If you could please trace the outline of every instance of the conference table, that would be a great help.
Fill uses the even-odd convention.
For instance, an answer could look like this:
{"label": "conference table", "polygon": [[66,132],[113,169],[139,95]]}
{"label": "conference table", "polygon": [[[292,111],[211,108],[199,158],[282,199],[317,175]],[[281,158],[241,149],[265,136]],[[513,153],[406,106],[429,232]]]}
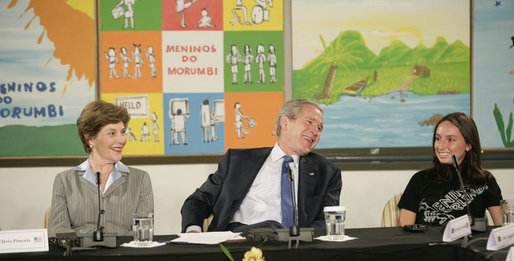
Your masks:
{"label": "conference table", "polygon": [[[292,247],[288,248],[288,242],[272,241],[250,241],[228,242],[222,243],[231,253],[235,260],[242,260],[244,253],[254,246],[259,247],[262,251],[266,261],[279,260],[373,260],[390,261],[407,260],[505,260],[508,252],[508,248],[497,251],[486,251],[487,236],[493,227],[488,227],[487,232],[473,232],[472,237],[467,241],[468,245],[462,245],[463,238],[449,243],[442,242],[442,235],[443,231],[441,227],[432,227],[423,232],[408,232],[399,227],[390,228],[372,228],[346,229],[346,235],[358,238],[353,240],[341,242],[320,241],[315,239],[311,242],[300,242],[298,248]],[[66,259],[75,260],[121,260],[125,261],[136,260],[228,260],[218,245],[169,244],[153,248],[135,248],[119,247],[120,244],[131,241],[132,237],[118,237],[117,242],[118,248],[101,248],[86,250],[73,250],[74,256],[67,256]],[[62,259],[66,249],[51,244],[49,252],[0,254],[0,260],[55,260]],[[153,240],[164,241],[174,239],[178,235],[156,235]],[[315,232],[315,236],[319,236],[319,232]]]}

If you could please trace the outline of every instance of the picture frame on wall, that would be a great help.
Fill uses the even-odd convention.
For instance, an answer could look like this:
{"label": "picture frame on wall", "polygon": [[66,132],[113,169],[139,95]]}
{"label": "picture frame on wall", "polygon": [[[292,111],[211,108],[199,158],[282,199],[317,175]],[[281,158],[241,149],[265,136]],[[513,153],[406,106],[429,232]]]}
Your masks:
{"label": "picture frame on wall", "polygon": [[[0,156],[0,166],[13,166],[30,163],[35,165],[76,164],[85,156],[76,133],[75,120],[83,106],[97,97],[111,102],[146,101],[145,111],[134,109],[130,126],[136,140],[127,147],[124,160],[129,164],[214,163],[226,149],[274,145],[273,119],[285,100],[292,98],[307,98],[318,102],[324,109],[325,127],[316,151],[336,162],[357,168],[370,168],[369,162],[380,162],[373,168],[407,168],[431,161],[431,138],[434,124],[444,115],[453,111],[462,111],[473,116],[479,128],[485,158],[502,164],[513,152],[508,145],[512,138],[512,91],[505,88],[512,79],[512,51],[508,36],[501,28],[490,32],[485,30],[498,22],[509,23],[509,3],[497,6],[461,0],[450,3],[439,1],[382,1],[379,6],[367,6],[366,2],[324,0],[318,1],[288,0],[263,8],[246,3],[248,25],[245,21],[243,10],[224,1],[222,10],[212,6],[193,6],[183,12],[185,28],[181,26],[181,13],[176,11],[176,1],[136,1],[133,28],[131,19],[115,9],[119,1],[101,1],[103,7],[95,8],[99,1],[91,0],[92,6],[75,9],[80,33],[93,35],[89,41],[95,52],[89,55],[90,49],[73,52],[77,58],[68,59],[52,46],[39,64],[44,70],[37,73],[55,76],[44,67],[46,62],[65,61],[59,70],[65,74],[51,81],[36,77],[30,81],[7,78],[8,83],[55,82],[55,90],[38,96],[50,100],[41,106],[55,105],[56,117],[12,121],[0,126],[0,143],[13,149]],[[44,8],[35,5],[27,9],[30,1],[18,1],[14,7],[3,6],[2,12],[11,15],[1,17],[21,30],[33,16],[32,9]],[[227,61],[233,44],[243,56],[246,44],[250,47],[253,60],[250,84],[245,83],[245,65],[242,60],[237,63],[237,84],[233,83],[232,65]],[[183,140],[181,132],[172,132],[173,118],[170,102],[179,99],[188,100],[189,116],[185,121],[187,135]],[[276,82],[272,82],[269,62],[264,63],[265,84],[259,84],[261,71],[255,60],[259,51],[269,56],[271,45],[276,53],[279,66],[276,72]],[[52,23],[51,17],[35,17],[41,20],[41,27],[30,24],[30,44],[20,57],[26,57],[39,45],[37,39],[46,28],[48,35],[56,33],[45,26]],[[196,79],[168,74],[175,68],[192,66],[216,70],[216,75],[207,79]],[[191,62],[189,54],[174,52],[169,46],[184,46],[188,44],[213,47],[210,52],[193,55],[199,62]],[[201,126],[205,100],[209,105],[209,112],[218,111],[213,129]],[[32,102],[35,93],[18,93],[9,97],[14,101],[4,109]],[[245,130],[250,133],[242,139],[234,123],[238,110],[253,121],[243,120]],[[485,59],[475,60],[481,53],[478,48],[502,58],[503,63],[498,67]],[[37,131],[29,144],[14,134],[23,134],[19,127]],[[202,9],[207,9],[213,26],[195,26],[203,14]],[[141,79],[137,77],[133,54],[138,47],[141,58]],[[484,68],[494,71],[502,81],[493,91],[487,83],[494,80]],[[52,140],[54,128],[62,128],[61,147],[53,146]],[[95,56],[94,63],[68,66],[66,62],[92,60],[79,58]],[[128,74],[124,77],[123,46],[130,59]],[[257,20],[251,14],[257,7],[268,12]],[[160,15],[146,16],[144,10],[158,10]],[[109,55],[110,48],[114,48],[118,62]],[[62,110],[67,120],[55,121]],[[220,104],[224,106],[223,121],[219,118]],[[51,40],[43,34],[42,43],[50,44]],[[112,61],[118,77],[109,70]],[[142,144],[141,137],[148,135],[150,140]],[[15,19],[22,13],[25,23]],[[101,18],[102,24],[96,24],[95,15]],[[97,34],[98,49],[94,48]],[[274,101],[264,104],[258,100]],[[39,149],[26,149],[29,145]]]}

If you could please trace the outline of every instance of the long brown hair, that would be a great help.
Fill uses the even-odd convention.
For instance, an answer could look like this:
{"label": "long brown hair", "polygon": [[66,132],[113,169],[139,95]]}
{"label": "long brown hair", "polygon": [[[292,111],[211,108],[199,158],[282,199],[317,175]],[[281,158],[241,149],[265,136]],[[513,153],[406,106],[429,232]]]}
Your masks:
{"label": "long brown hair", "polygon": [[430,174],[440,181],[448,179],[450,175],[451,166],[440,163],[436,155],[434,145],[436,137],[436,131],[441,122],[447,121],[452,123],[459,129],[467,144],[471,145],[471,149],[465,153],[465,156],[459,168],[463,176],[467,177],[468,182],[473,186],[478,186],[485,185],[491,178],[491,173],[483,169],[481,165],[481,157],[482,159],[480,140],[477,127],[473,119],[469,116],[461,112],[454,112],[443,117],[437,124],[434,129],[432,145],[433,153],[433,167],[427,170]]}

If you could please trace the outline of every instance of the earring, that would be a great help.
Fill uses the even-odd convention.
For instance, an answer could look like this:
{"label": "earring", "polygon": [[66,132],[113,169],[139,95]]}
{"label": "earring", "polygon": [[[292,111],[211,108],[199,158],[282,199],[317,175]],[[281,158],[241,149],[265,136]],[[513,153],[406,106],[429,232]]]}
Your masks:
{"label": "earring", "polygon": [[89,146],[90,150],[91,149],[94,147],[91,143]]}

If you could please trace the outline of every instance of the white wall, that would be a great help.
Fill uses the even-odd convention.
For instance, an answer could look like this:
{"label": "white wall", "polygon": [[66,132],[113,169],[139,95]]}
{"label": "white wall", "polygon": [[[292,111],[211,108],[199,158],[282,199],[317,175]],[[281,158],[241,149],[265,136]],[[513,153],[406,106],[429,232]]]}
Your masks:
{"label": "white wall", "polygon": [[[0,226],[2,230],[40,228],[46,208],[50,205],[53,181],[56,174],[69,167],[34,167],[30,168],[0,168]],[[341,203],[347,207],[348,219],[347,228],[372,227],[379,227],[382,209],[388,198],[403,190],[415,170],[389,171],[347,171],[342,169],[343,187],[341,195]],[[207,175],[216,169],[217,164],[196,164],[192,165],[155,165],[133,166],[148,171],[151,176],[155,198],[156,234],[174,234],[180,232],[180,209],[183,202],[188,195],[206,179]],[[498,169],[491,171],[500,185],[504,198],[514,198],[514,169]]]}

